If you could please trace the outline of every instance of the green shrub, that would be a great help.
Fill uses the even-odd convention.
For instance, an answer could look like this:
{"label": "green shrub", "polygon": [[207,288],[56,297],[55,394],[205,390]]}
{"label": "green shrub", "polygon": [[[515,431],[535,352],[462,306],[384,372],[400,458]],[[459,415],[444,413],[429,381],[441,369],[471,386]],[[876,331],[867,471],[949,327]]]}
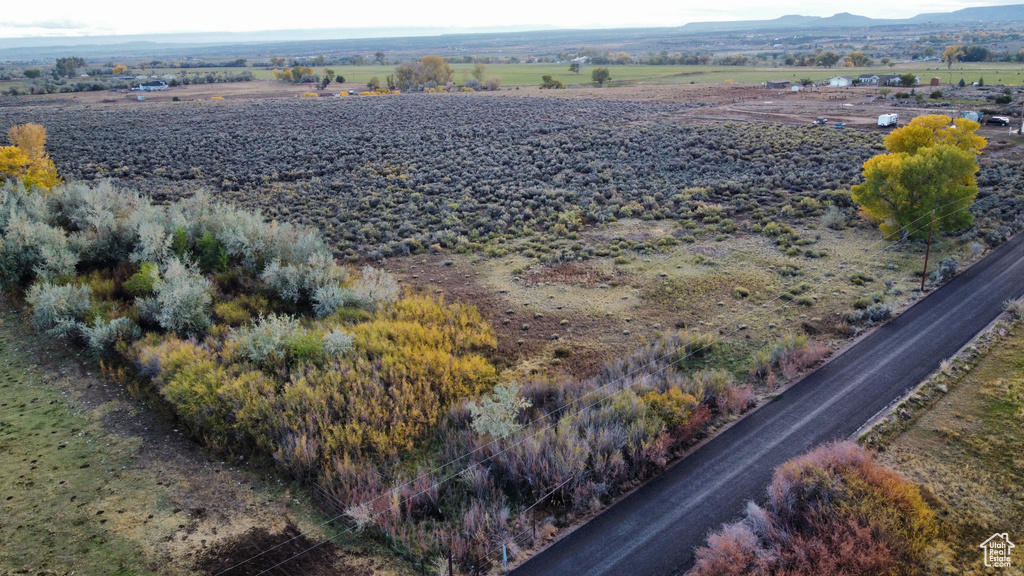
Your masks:
{"label": "green shrub", "polygon": [[0,209],[9,208],[14,212],[7,215],[0,214],[0,224],[6,222],[0,244],[0,283],[15,284],[31,278],[47,281],[51,281],[57,278],[74,275],[79,258],[77,254],[72,248],[64,231],[34,218],[48,218],[46,212],[34,216],[30,210],[23,210],[24,206],[0,206]]}
{"label": "green shrub", "polygon": [[492,394],[477,401],[471,401],[466,404],[472,416],[472,426],[477,433],[495,438],[503,438],[515,432],[520,426],[515,422],[518,414],[532,405],[531,401],[521,396],[517,382],[511,382],[507,384],[497,386]]}
{"label": "green shrub", "polygon": [[830,229],[839,230],[843,229],[847,223],[847,219],[844,213],[837,206],[829,206],[825,211],[821,218],[822,225]]}
{"label": "green shrub", "polygon": [[867,274],[860,272],[858,272],[851,275],[850,280],[854,285],[863,286],[864,284],[873,282],[875,278]]}
{"label": "green shrub", "polygon": [[45,282],[32,285],[25,299],[33,306],[32,322],[36,327],[46,330],[49,335],[56,337],[81,336],[86,328],[84,321],[91,308],[91,291],[87,286],[67,285],[58,285]]}
{"label": "green shrub", "polygon": [[272,314],[260,318],[252,325],[237,329],[232,335],[232,339],[236,342],[238,354],[257,364],[264,366],[274,366],[285,362],[288,356],[288,350],[291,342],[301,340],[306,333],[297,318],[287,315]]}
{"label": "green shrub", "polygon": [[289,337],[286,343],[287,355],[287,363],[292,366],[300,366],[307,363],[317,365],[322,365],[325,358],[325,343],[324,338],[321,334],[300,330]]}
{"label": "green shrub", "polygon": [[236,327],[247,323],[251,321],[252,315],[238,299],[223,301],[218,301],[213,306],[213,311],[216,317],[229,326]]}
{"label": "green shrub", "polygon": [[92,326],[84,330],[86,341],[93,355],[98,358],[106,358],[114,353],[118,342],[130,344],[142,337],[142,331],[134,322],[127,318],[122,317],[106,322],[99,318],[95,319]]}
{"label": "green shrub", "polygon": [[334,329],[324,335],[323,342],[323,349],[324,353],[330,356],[344,356],[352,347],[354,343],[354,338],[351,334],[339,329]]}
{"label": "green shrub", "polygon": [[227,255],[221,243],[210,232],[206,232],[203,236],[198,239],[196,243],[196,247],[198,254],[198,264],[200,269],[205,273],[217,272],[226,270],[228,262]]}
{"label": "green shrub", "polygon": [[132,275],[124,284],[124,288],[131,294],[135,296],[148,296],[154,294],[154,285],[159,279],[159,272],[156,264],[152,262],[143,262],[140,266],[139,271]]}
{"label": "green shrub", "polygon": [[184,259],[187,253],[188,247],[187,235],[183,226],[175,229],[172,237],[171,246],[171,251],[180,259]]}
{"label": "green shrub", "polygon": [[186,266],[176,259],[172,259],[162,278],[155,282],[153,288],[155,295],[154,300],[159,309],[155,316],[156,322],[167,331],[193,336],[202,335],[210,324],[210,309],[212,302],[211,292],[213,288],[211,282],[192,268]]}

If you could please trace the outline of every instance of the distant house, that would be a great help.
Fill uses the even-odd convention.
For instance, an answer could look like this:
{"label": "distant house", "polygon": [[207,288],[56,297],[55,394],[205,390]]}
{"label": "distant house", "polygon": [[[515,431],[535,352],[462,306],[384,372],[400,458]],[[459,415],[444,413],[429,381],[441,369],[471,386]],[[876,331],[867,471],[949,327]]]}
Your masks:
{"label": "distant house", "polygon": [[879,81],[879,75],[868,75],[867,74],[858,76],[859,84],[866,86],[871,85],[877,85]]}
{"label": "distant house", "polygon": [[132,88],[133,91],[164,91],[168,89],[168,85],[162,81],[153,81],[151,82],[143,83],[136,87]]}
{"label": "distant house", "polygon": [[941,83],[941,78],[937,77],[933,77],[930,82],[931,87],[932,86],[939,86]]}
{"label": "distant house", "polygon": [[853,85],[853,78],[846,76],[836,76],[829,79],[829,86],[838,87],[845,87]]}
{"label": "distant house", "polygon": [[[892,86],[901,86],[901,77],[898,75],[885,75],[880,77],[879,85]],[[920,85],[920,77],[915,75],[913,85]]]}
{"label": "distant house", "polygon": [[784,89],[790,87],[790,82],[783,80],[778,80],[774,81],[769,81],[765,84],[767,89]]}

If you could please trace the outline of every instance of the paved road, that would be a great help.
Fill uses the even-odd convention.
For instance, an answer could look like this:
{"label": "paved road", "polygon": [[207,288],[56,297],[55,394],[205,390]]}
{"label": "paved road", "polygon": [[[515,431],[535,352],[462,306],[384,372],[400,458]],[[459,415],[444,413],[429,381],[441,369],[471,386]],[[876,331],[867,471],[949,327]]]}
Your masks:
{"label": "paved road", "polygon": [[896,319],[709,442],[660,476],[515,570],[514,576],[550,575],[565,576],[657,576],[678,574],[692,566],[694,548],[703,543],[708,531],[739,517],[747,500],[762,500],[773,469],[779,464],[823,442],[849,437],[873,416],[907,392],[999,315],[1006,300],[1024,295],[1024,234],[1020,234]]}

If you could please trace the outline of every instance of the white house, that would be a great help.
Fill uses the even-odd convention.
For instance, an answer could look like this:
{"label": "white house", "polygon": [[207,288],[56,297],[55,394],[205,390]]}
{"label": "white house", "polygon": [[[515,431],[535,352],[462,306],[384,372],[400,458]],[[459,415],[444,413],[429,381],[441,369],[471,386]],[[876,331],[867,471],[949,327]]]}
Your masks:
{"label": "white house", "polygon": [[853,78],[845,76],[835,76],[829,79],[829,86],[838,87],[845,87],[853,85]]}
{"label": "white house", "polygon": [[877,85],[879,81],[879,75],[870,75],[866,74],[864,75],[860,75],[858,78],[860,84],[865,86],[870,85]]}

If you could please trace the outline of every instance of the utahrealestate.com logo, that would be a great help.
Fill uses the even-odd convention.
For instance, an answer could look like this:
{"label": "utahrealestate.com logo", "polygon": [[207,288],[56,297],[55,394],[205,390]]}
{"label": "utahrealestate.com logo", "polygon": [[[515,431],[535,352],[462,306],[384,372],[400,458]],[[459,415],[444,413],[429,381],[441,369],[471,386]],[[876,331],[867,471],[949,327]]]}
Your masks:
{"label": "utahrealestate.com logo", "polygon": [[996,533],[979,546],[984,550],[986,567],[1009,568],[1011,565],[1011,553],[1015,545],[1009,540],[1008,533]]}

